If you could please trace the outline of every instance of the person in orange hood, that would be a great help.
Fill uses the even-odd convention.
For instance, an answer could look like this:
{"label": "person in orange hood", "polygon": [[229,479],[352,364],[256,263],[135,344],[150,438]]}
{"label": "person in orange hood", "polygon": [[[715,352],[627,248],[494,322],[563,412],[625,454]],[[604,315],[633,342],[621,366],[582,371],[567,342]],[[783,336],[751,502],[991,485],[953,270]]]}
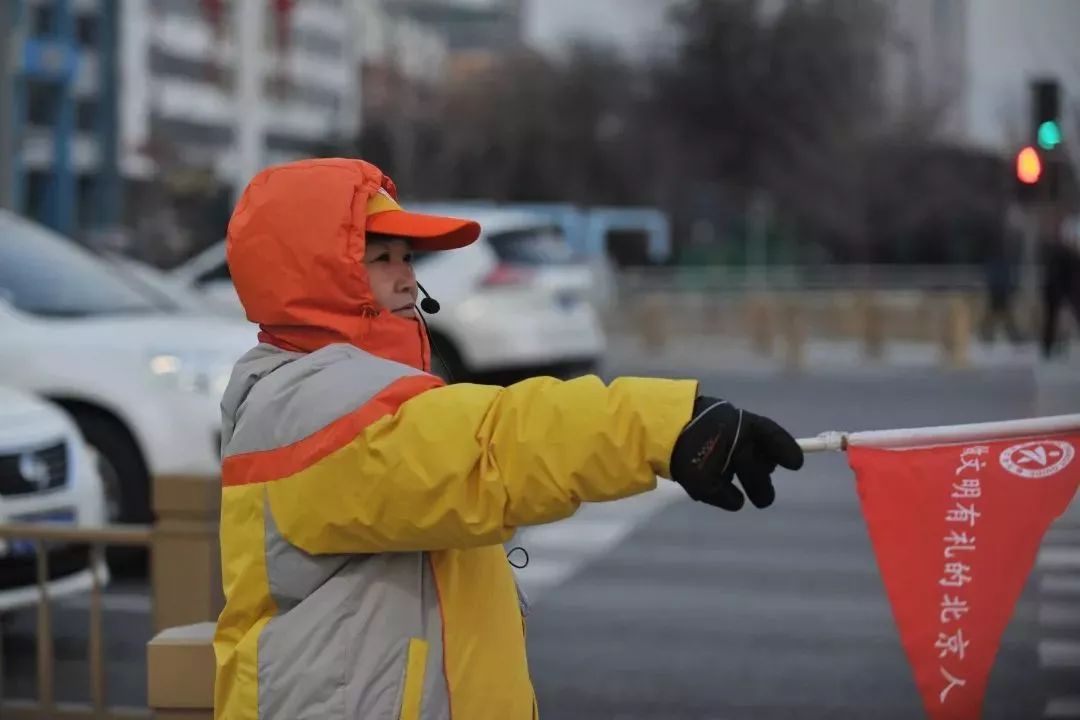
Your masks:
{"label": "person in orange hood", "polygon": [[527,664],[521,598],[502,545],[518,528],[568,518],[582,503],[613,500],[652,490],[660,477],[677,481],[693,499],[730,510],[741,509],[745,498],[763,508],[775,499],[771,476],[778,464],[796,470],[803,462],[799,445],[775,422],[699,393],[693,380],[620,378],[607,385],[594,375],[569,381],[537,377],[506,387],[470,384],[447,385],[431,373],[428,337],[414,307],[417,290],[410,251],[448,251],[474,242],[481,231],[475,222],[408,213],[397,204],[395,186],[377,167],[361,160],[317,159],[270,167],[253,178],[238,203],[228,229],[227,254],[230,272],[249,319],[260,325],[259,344],[238,361],[222,401],[223,437],[221,545],[226,604],[216,627],[215,717],[229,720],[393,718],[404,720],[526,720],[539,716]]}

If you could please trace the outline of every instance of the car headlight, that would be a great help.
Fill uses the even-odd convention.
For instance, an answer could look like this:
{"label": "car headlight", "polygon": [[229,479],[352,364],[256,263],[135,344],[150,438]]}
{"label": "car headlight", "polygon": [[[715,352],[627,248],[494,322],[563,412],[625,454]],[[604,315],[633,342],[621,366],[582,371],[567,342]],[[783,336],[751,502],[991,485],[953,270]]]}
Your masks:
{"label": "car headlight", "polygon": [[148,368],[151,375],[166,386],[179,391],[219,398],[223,395],[231,374],[232,363],[216,353],[201,353],[189,351],[152,353],[148,359]]}

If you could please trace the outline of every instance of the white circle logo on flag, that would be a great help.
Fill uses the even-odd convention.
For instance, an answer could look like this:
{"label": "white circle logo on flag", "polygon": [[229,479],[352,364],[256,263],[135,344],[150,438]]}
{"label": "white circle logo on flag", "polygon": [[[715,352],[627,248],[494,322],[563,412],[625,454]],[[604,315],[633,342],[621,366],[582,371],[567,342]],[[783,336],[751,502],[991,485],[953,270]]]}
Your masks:
{"label": "white circle logo on flag", "polygon": [[1004,450],[1000,456],[1000,462],[1003,468],[1015,475],[1027,478],[1043,478],[1051,476],[1061,471],[1070,464],[1076,454],[1072,444],[1063,441],[1043,440],[1029,442],[1012,446]]}

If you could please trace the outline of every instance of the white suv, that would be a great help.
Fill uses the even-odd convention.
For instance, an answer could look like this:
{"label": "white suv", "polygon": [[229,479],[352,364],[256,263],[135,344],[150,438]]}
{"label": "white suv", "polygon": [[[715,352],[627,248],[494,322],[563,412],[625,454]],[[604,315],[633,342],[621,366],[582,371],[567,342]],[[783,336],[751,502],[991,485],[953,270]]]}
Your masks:
{"label": "white suv", "polygon": [[[523,211],[455,206],[409,206],[410,210],[474,218],[484,230],[478,242],[458,250],[420,255],[416,259],[416,276],[443,306],[438,314],[426,317],[437,355],[434,359],[458,379],[482,377],[496,381],[511,381],[527,375],[545,373],[566,376],[590,371],[597,365],[606,347],[597,311],[591,301],[595,283],[595,271],[575,257],[561,230],[551,221]],[[174,283],[199,291],[207,304],[224,315],[242,318],[244,313],[233,287],[226,262],[224,242],[218,242],[170,273]]]}
{"label": "white suv", "polygon": [[[74,424],[59,408],[31,395],[0,386],[0,522],[51,522],[99,527],[105,520],[103,489],[89,451]],[[22,539],[0,540],[0,612],[38,603],[35,550],[32,542]],[[46,550],[51,580],[48,587],[51,598],[87,591],[92,584],[89,554],[86,546],[54,545]],[[108,571],[103,564],[96,570],[103,585],[108,579]]]}
{"label": "white suv", "polygon": [[141,522],[150,521],[149,477],[161,474],[217,475],[220,471],[220,400],[235,360],[258,341],[253,327],[247,323],[180,311],[172,301],[95,255],[43,227],[0,210],[0,376],[4,383],[51,399],[68,411],[99,456],[110,521]]}

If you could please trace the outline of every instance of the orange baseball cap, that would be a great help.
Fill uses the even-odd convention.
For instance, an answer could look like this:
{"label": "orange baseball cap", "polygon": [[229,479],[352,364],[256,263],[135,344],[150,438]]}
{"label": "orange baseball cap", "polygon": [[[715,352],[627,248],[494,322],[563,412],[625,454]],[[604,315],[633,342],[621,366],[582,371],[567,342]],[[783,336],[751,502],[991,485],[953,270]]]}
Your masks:
{"label": "orange baseball cap", "polygon": [[435,251],[461,248],[474,242],[479,236],[481,229],[479,224],[472,220],[406,212],[385,188],[381,188],[367,203],[365,228],[369,232],[400,237],[409,239],[415,249],[423,251]]}

